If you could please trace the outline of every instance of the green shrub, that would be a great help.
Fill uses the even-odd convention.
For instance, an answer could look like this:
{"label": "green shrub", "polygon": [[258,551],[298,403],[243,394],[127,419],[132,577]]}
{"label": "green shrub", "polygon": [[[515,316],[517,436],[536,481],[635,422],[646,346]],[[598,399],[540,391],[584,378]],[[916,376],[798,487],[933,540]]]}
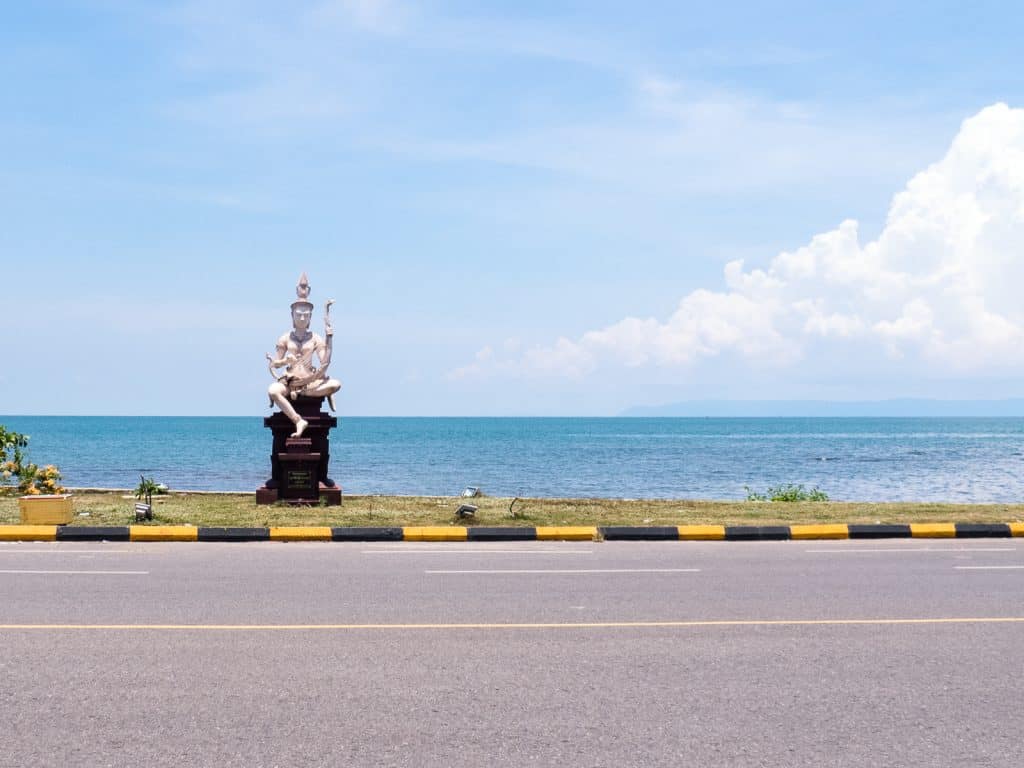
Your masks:
{"label": "green shrub", "polygon": [[166,493],[168,489],[166,485],[157,482],[153,479],[140,475],[140,482],[135,490],[136,499],[140,499],[154,495],[158,495]]}
{"label": "green shrub", "polygon": [[747,493],[747,501],[796,502],[820,502],[829,501],[829,496],[817,487],[807,490],[803,484],[781,484],[774,486],[769,486],[764,494],[758,493],[748,486],[744,486]]}

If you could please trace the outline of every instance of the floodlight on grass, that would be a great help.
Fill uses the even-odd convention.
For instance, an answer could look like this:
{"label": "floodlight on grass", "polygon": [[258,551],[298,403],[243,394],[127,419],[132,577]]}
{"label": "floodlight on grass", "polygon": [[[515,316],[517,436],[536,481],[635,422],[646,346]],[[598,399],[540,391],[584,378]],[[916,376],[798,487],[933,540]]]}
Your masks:
{"label": "floodlight on grass", "polygon": [[460,518],[474,518],[479,507],[469,504],[461,504],[456,511],[456,515]]}

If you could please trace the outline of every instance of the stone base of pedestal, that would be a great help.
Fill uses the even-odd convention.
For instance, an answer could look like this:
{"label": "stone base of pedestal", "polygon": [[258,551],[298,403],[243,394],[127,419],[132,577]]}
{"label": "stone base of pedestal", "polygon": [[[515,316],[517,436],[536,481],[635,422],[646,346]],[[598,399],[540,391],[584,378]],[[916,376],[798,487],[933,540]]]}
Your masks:
{"label": "stone base of pedestal", "polygon": [[340,486],[328,487],[321,483],[319,490],[320,499],[324,500],[327,506],[337,506],[342,504],[342,489]]}
{"label": "stone base of pedestal", "polygon": [[329,487],[321,483],[317,499],[281,499],[277,489],[262,487],[256,490],[256,505],[270,505],[282,502],[297,505],[317,505],[323,502],[327,506],[341,506],[343,491],[340,486]]}
{"label": "stone base of pedestal", "polygon": [[256,490],[256,501],[257,505],[267,505],[276,503],[278,500],[278,493],[277,489],[271,489],[264,486]]}

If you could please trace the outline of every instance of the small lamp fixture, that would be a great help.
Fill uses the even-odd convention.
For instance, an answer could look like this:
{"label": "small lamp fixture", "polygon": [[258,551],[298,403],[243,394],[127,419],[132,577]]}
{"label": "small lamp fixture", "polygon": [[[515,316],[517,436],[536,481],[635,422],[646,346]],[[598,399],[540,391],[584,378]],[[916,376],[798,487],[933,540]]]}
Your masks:
{"label": "small lamp fixture", "polygon": [[477,506],[470,504],[461,504],[456,511],[456,515],[460,518],[474,518],[478,508]]}

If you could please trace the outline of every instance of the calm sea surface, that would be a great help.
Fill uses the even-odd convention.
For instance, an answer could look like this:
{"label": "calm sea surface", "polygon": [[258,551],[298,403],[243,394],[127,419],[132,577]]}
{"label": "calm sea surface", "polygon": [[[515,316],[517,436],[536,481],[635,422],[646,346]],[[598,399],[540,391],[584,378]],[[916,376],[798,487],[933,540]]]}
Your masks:
{"label": "calm sea surface", "polygon": [[[331,475],[350,494],[454,495],[467,485],[479,486],[490,495],[733,499],[745,497],[747,485],[762,492],[768,484],[790,483],[818,486],[836,500],[925,500],[967,502],[1024,502],[1024,418],[343,418],[332,436]],[[269,475],[270,434],[259,417],[0,417],[0,424],[31,436],[28,456],[39,464],[57,463],[69,487],[135,487],[141,473],[175,489],[254,491]]]}

